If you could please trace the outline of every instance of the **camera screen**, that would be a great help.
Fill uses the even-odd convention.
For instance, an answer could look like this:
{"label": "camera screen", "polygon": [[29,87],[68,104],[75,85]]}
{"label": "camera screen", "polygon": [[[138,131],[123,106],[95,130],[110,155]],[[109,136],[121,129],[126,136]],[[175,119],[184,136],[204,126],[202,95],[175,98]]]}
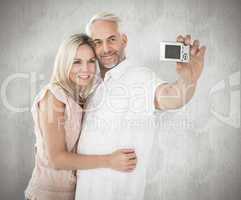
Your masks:
{"label": "camera screen", "polygon": [[180,59],[180,52],[181,48],[180,46],[172,45],[166,45],[165,48],[165,58],[176,59]]}

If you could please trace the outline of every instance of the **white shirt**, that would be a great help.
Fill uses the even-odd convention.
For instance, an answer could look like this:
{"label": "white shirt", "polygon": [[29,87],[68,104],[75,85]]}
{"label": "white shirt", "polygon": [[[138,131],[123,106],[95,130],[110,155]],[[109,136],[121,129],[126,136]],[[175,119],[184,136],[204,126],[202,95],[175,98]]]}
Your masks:
{"label": "white shirt", "polygon": [[92,96],[89,100],[84,120],[81,134],[78,146],[78,153],[85,154],[108,154],[120,148],[134,148],[137,155],[138,161],[136,169],[130,173],[120,172],[109,169],[79,170],[77,174],[77,178],[76,199],[93,200],[101,199],[110,200],[121,200],[136,199],[140,200],[144,198],[144,192],[146,180],[146,169],[148,162],[152,145],[155,129],[154,113],[155,109],[154,102],[156,87],[163,83],[150,69],[142,67],[135,67],[127,60],[125,60],[106,73],[105,77]]}

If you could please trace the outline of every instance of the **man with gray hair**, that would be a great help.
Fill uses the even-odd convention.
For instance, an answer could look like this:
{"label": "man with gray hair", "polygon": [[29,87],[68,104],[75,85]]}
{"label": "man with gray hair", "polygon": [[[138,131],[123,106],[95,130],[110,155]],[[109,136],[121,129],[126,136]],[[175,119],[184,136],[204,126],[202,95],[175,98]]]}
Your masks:
{"label": "man with gray hair", "polygon": [[175,83],[167,83],[158,78],[150,69],[133,65],[125,54],[125,49],[128,41],[127,36],[120,28],[120,20],[116,15],[109,13],[102,13],[94,16],[90,21],[86,27],[86,31],[92,38],[94,42],[96,54],[100,63],[100,74],[103,80],[89,100],[83,124],[82,131],[78,146],[78,152],[84,154],[104,154],[109,153],[118,148],[129,148],[134,150],[137,156],[138,162],[134,171],[133,167],[136,163],[136,158],[128,158],[133,160],[133,164],[126,169],[127,173],[116,171],[110,169],[78,170],[77,176],[76,199],[93,200],[101,199],[106,200],[143,200],[146,183],[146,175],[148,163],[151,156],[151,149],[153,142],[155,128],[154,124],[154,113],[156,109],[163,111],[170,109],[176,109],[181,107],[189,101],[193,95],[204,64],[205,47],[200,47],[198,40],[191,41],[191,35],[177,37],[177,41],[191,46],[191,57],[189,63],[177,63],[176,68],[179,77]]}

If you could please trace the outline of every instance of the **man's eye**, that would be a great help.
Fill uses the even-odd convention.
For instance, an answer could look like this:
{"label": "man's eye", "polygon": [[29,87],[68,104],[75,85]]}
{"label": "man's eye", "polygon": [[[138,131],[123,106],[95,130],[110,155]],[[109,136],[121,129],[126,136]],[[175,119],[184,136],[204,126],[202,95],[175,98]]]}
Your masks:
{"label": "man's eye", "polygon": [[102,43],[100,41],[96,41],[94,42],[95,46],[98,46]]}
{"label": "man's eye", "polygon": [[111,42],[115,42],[116,40],[116,38],[111,38],[110,40]]}

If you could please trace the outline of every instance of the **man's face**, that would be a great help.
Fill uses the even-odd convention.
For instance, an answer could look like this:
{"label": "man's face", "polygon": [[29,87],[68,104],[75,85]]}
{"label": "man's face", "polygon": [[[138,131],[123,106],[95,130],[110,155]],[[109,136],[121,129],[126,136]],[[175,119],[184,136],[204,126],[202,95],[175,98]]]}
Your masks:
{"label": "man's face", "polygon": [[126,35],[122,34],[119,32],[117,24],[113,22],[109,21],[98,20],[92,24],[90,29],[91,33],[91,36],[95,44],[95,48],[96,54],[99,60],[101,65],[106,68],[110,69],[112,68],[121,62],[125,55],[124,54],[124,50],[126,46],[127,42],[127,38]]}

